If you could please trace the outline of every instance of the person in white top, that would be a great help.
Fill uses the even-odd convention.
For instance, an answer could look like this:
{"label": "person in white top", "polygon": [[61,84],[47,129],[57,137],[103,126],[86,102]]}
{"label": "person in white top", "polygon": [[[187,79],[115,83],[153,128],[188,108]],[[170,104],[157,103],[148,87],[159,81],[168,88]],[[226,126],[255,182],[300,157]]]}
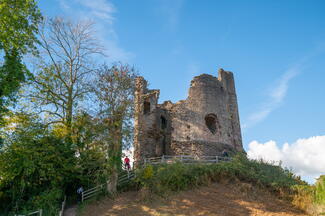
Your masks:
{"label": "person in white top", "polygon": [[81,186],[77,189],[78,201],[78,202],[82,201],[82,194],[84,190],[82,186]]}

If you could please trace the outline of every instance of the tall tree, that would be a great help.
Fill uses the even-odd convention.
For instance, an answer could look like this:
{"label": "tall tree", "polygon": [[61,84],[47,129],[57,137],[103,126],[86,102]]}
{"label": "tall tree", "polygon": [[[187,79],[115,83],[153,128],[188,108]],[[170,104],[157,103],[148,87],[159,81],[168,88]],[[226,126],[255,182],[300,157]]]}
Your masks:
{"label": "tall tree", "polygon": [[57,214],[57,204],[60,199],[61,202],[63,192],[69,182],[76,179],[76,173],[74,153],[70,148],[70,146],[65,144],[63,140],[53,135],[37,116],[24,113],[11,114],[11,118],[6,118],[6,122],[7,126],[4,131],[5,135],[5,145],[0,150],[0,212],[4,213],[7,211],[16,211],[20,212],[26,207],[31,209],[42,208],[46,211],[45,215],[53,215],[47,213],[50,208]]}
{"label": "tall tree", "polygon": [[0,57],[3,57],[2,62],[0,59],[0,121],[3,114],[7,109],[9,102],[13,100],[16,93],[20,86],[21,82],[25,81],[28,71],[22,61],[22,56],[27,53],[30,52],[36,53],[36,48],[34,44],[37,40],[38,26],[42,19],[41,14],[34,0],[0,0]]}
{"label": "tall tree", "polygon": [[132,123],[133,113],[134,109],[133,104],[135,85],[135,81],[136,73],[134,68],[127,65],[120,64],[116,64],[110,68],[106,65],[102,66],[98,71],[96,81],[93,88],[99,103],[98,117],[106,127],[106,137],[105,144],[107,151],[110,179],[108,186],[108,190],[113,193],[116,192],[118,173],[121,169],[121,157],[123,144],[127,145],[132,137],[133,128]]}
{"label": "tall tree", "polygon": [[64,125],[69,133],[71,133],[72,122],[75,109],[83,98],[90,91],[89,85],[92,72],[94,72],[93,60],[94,54],[102,54],[103,49],[94,37],[93,23],[89,22],[82,22],[72,23],[61,18],[55,18],[46,22],[40,32],[40,51],[42,57],[38,63],[37,68],[39,69],[35,72],[34,83],[34,87],[31,94],[32,100],[36,102],[41,112],[47,113],[52,122],[58,122]]}

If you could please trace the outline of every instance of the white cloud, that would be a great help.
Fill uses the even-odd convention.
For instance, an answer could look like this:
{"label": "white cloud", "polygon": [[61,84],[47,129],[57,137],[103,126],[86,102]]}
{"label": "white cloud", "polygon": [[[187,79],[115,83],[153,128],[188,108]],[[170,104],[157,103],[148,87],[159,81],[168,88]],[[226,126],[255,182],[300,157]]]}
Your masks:
{"label": "white cloud", "polygon": [[275,142],[271,140],[263,144],[260,144],[260,143],[256,141],[252,141],[249,145],[249,149],[248,154],[249,158],[256,159],[263,159],[270,162],[276,162],[281,160],[281,152],[278,148]]}
{"label": "white cloud", "polygon": [[275,84],[273,88],[269,91],[267,100],[264,103],[257,111],[249,115],[247,121],[243,124],[243,128],[248,128],[255,125],[256,124],[268,117],[269,114],[281,105],[287,93],[289,86],[289,84],[290,80],[294,78],[299,72],[298,66],[294,66],[286,71]]}
{"label": "white cloud", "polygon": [[273,162],[277,162],[282,161],[283,166],[290,168],[292,168],[293,172],[301,176],[305,179],[314,179],[325,173],[325,135],[323,136],[316,136],[308,138],[303,139],[299,139],[292,144],[286,143],[281,148],[273,141],[269,141],[264,143],[260,143],[257,141],[253,141],[249,143],[249,148],[247,152],[249,158],[254,159],[262,159],[266,161]]}

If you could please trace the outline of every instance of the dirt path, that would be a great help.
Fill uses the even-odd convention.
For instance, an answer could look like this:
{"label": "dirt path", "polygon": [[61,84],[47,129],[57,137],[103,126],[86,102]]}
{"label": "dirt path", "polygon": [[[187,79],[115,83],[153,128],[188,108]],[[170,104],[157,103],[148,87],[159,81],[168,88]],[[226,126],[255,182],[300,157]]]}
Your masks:
{"label": "dirt path", "polygon": [[63,216],[76,216],[77,214],[77,205],[72,205],[74,206],[71,206],[64,210],[64,212]]}
{"label": "dirt path", "polygon": [[131,216],[182,216],[243,216],[291,216],[306,215],[294,208],[288,203],[278,199],[273,195],[266,192],[256,191],[252,190],[250,185],[246,186],[213,184],[211,186],[184,192],[174,195],[165,200],[160,198],[149,202],[139,201],[139,192],[127,192],[120,195],[114,200],[106,199],[93,203],[84,209],[82,216],[116,216],[120,215]]}

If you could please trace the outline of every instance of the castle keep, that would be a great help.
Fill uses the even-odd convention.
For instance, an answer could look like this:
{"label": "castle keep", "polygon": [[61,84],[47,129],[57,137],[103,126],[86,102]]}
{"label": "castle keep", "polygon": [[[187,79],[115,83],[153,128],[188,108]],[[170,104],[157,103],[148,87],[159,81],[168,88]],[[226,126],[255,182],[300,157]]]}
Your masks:
{"label": "castle keep", "polygon": [[194,77],[191,83],[189,91],[188,98],[174,103],[167,101],[158,105],[159,90],[147,88],[147,81],[142,77],[138,77],[136,81],[135,106],[135,133],[134,137],[135,157],[135,161],[141,161],[145,158],[166,155],[192,155],[196,156],[205,155],[219,155],[221,151],[225,148],[232,151],[243,151],[238,109],[233,73],[220,69],[217,77],[206,74]]}

